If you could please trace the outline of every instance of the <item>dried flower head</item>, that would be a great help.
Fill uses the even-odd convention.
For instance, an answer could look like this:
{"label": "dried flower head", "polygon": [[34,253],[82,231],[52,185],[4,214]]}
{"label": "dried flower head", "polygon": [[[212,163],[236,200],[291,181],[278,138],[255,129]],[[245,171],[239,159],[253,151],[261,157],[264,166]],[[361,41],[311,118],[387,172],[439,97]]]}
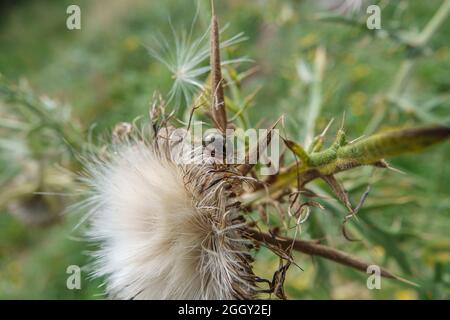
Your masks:
{"label": "dried flower head", "polygon": [[89,214],[92,225],[88,232],[90,239],[101,243],[101,247],[95,254],[95,275],[106,277],[106,290],[111,297],[125,299],[218,299],[251,298],[255,292],[254,279],[250,266],[249,243],[243,236],[243,225],[238,212],[230,201],[230,195],[238,186],[233,180],[233,175],[226,173],[212,161],[187,165],[179,164],[180,153],[173,151],[181,141],[175,136],[160,133],[157,138],[150,142],[134,138],[124,139],[113,147],[113,152],[89,164],[85,180],[92,190],[87,202],[92,204]]}

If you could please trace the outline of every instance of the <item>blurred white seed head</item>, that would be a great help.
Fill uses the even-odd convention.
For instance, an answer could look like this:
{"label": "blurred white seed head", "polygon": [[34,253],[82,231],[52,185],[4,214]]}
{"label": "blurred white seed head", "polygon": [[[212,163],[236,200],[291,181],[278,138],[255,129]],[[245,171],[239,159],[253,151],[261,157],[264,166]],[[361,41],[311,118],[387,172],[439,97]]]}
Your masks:
{"label": "blurred white seed head", "polygon": [[238,213],[229,207],[229,198],[225,180],[221,178],[214,165],[207,161],[201,165],[178,165],[170,151],[178,142],[164,137],[150,143],[137,140],[127,140],[115,146],[107,159],[97,159],[90,162],[84,182],[90,187],[89,198],[83,203],[90,208],[88,215],[90,226],[88,233],[90,240],[100,243],[100,248],[95,253],[94,275],[105,277],[107,292],[111,298],[127,299],[218,299],[251,298],[254,292],[253,277],[249,262],[248,245],[241,235],[242,222],[238,219]]}
{"label": "blurred white seed head", "polygon": [[[173,38],[170,42],[162,35],[154,38],[151,45],[147,47],[148,53],[164,65],[170,72],[174,81],[168,96],[168,102],[174,101],[177,106],[182,103],[187,105],[191,104],[193,96],[198,92],[204,90],[204,76],[210,72],[210,67],[207,62],[210,56],[209,28],[199,38],[194,38],[193,31],[197,18],[196,16],[189,30],[184,29],[179,35],[172,28],[173,34]],[[236,44],[246,40],[243,33],[239,33],[234,36],[221,42],[219,48],[225,48]],[[220,65],[249,61],[246,57],[223,60]],[[219,31],[222,33],[229,27],[227,25]]]}
{"label": "blurred white seed head", "polygon": [[342,15],[352,14],[361,12],[366,1],[367,0],[318,0],[317,3],[319,6],[327,10],[335,12]]}

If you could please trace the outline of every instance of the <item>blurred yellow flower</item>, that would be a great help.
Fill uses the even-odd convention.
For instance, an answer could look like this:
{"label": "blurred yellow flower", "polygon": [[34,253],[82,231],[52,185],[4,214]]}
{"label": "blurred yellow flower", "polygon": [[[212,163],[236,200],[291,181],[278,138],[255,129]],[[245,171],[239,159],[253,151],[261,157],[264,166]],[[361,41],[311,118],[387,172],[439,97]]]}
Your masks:
{"label": "blurred yellow flower", "polygon": [[376,258],[383,258],[385,255],[385,251],[383,247],[379,246],[374,246],[371,251],[373,256]]}
{"label": "blurred yellow flower", "polygon": [[367,77],[370,73],[370,68],[366,65],[359,64],[353,68],[351,73],[351,77],[353,81],[358,81],[363,79]]}
{"label": "blurred yellow flower", "polygon": [[446,263],[450,262],[450,252],[438,252],[436,253],[430,253],[426,255],[424,259],[426,264],[429,266],[433,266],[436,262]]}
{"label": "blurred yellow flower", "polygon": [[290,286],[298,290],[307,290],[307,289],[312,287],[313,285],[314,280],[316,272],[316,270],[312,264],[304,268],[304,271],[300,271],[297,267],[295,271],[288,273],[287,277],[286,282]]}
{"label": "blurred yellow flower", "polygon": [[132,51],[136,50],[139,46],[139,41],[137,37],[135,36],[129,36],[123,40],[123,47],[128,51]]}
{"label": "blurred yellow flower", "polygon": [[394,295],[395,299],[398,300],[414,300],[418,299],[417,292],[411,289],[403,289],[401,290],[397,290]]}
{"label": "blurred yellow flower", "polygon": [[435,255],[435,259],[440,262],[447,263],[445,262],[450,262],[450,252],[440,252]]}
{"label": "blurred yellow flower", "polygon": [[300,39],[300,45],[303,47],[308,47],[313,45],[317,42],[317,38],[318,40],[317,34],[313,33],[309,33]]}
{"label": "blurred yellow flower", "polygon": [[436,51],[436,57],[440,60],[446,60],[450,59],[450,49],[447,47],[442,47]]}
{"label": "blurred yellow flower", "polygon": [[353,64],[355,63],[355,59],[353,55],[349,53],[350,54],[345,55],[343,59],[343,62],[346,64]]}

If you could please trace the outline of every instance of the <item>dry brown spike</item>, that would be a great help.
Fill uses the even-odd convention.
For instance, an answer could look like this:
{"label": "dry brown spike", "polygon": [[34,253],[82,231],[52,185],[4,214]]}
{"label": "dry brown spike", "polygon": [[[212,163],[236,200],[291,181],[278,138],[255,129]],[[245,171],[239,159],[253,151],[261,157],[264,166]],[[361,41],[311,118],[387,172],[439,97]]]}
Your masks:
{"label": "dry brown spike", "polygon": [[210,56],[211,78],[211,92],[212,98],[211,109],[212,117],[216,125],[221,132],[225,133],[227,126],[227,119],[224,94],[222,73],[221,72],[220,47],[219,30],[217,17],[215,14],[213,1],[211,1],[212,16],[211,21],[211,32],[210,37],[211,49]]}

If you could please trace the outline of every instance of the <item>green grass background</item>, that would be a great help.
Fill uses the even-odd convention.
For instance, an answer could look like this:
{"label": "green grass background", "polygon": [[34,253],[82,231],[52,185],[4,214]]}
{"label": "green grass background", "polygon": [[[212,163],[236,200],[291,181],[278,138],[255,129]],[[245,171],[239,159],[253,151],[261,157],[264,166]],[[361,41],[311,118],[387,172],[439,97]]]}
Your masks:
{"label": "green grass background", "polygon": [[[143,45],[150,43],[152,34],[160,32],[168,38],[172,36],[168,21],[169,16],[175,29],[189,27],[195,13],[195,1],[146,1],[140,0],[118,1],[22,1],[0,7],[0,73],[15,82],[25,77],[36,91],[72,105],[74,116],[86,128],[95,123],[94,135],[104,134],[120,121],[132,121],[135,117],[147,114],[149,101],[155,89],[167,94],[171,85],[171,76],[165,67],[149,56]],[[368,260],[372,260],[421,285],[414,287],[391,280],[383,280],[381,290],[367,290],[366,275],[329,262],[300,255],[295,258],[304,271],[293,267],[289,273],[286,290],[289,298],[441,299],[450,297],[450,143],[431,148],[422,154],[406,155],[392,160],[392,164],[408,173],[408,178],[402,180],[394,173],[386,173],[381,184],[376,184],[356,227],[364,237],[364,241],[354,243],[345,241],[339,231],[342,214],[332,208],[316,213],[303,231],[307,238],[326,232],[329,244]],[[216,3],[221,23],[229,22],[228,37],[243,30],[249,40],[231,49],[234,56],[247,55],[262,69],[241,89],[248,94],[259,85],[263,87],[249,112],[253,125],[261,118],[274,119],[282,114],[287,114],[289,129],[293,137],[300,131],[307,99],[298,79],[295,66],[298,59],[312,61],[315,46],[323,45],[327,51],[327,64],[323,84],[323,104],[317,127],[322,129],[331,117],[339,119],[346,110],[346,130],[353,139],[362,134],[377,108],[376,97],[387,92],[404,55],[402,47],[392,40],[371,37],[370,32],[340,24],[315,21],[312,1],[231,1]],[[67,265],[86,265],[89,246],[75,239],[72,229],[80,216],[69,214],[63,223],[44,229],[30,229],[22,224],[0,208],[0,299],[102,299],[101,280],[90,280],[84,271],[81,290],[66,289]],[[447,21],[431,41],[429,53],[420,59],[409,82],[407,95],[420,105],[439,95],[448,95],[450,87],[450,51],[448,44],[450,25]],[[421,30],[442,2],[434,1],[392,1],[382,11],[382,25],[396,25],[403,30]],[[413,115],[390,106],[383,127],[422,123]],[[82,29],[73,31],[65,29],[66,9],[69,4],[79,4],[82,14]],[[261,250],[258,254],[257,271],[267,276],[277,267],[278,259]],[[208,3],[201,0],[197,35],[208,25]],[[434,111],[437,118],[450,117],[450,106],[448,98]],[[10,163],[0,163],[0,174],[7,175],[11,168]],[[406,4],[406,9],[399,17],[395,16],[399,3]],[[409,201],[395,203],[401,196],[408,197]],[[361,188],[355,187],[355,194],[361,194]],[[356,171],[354,179],[363,171]]]}

